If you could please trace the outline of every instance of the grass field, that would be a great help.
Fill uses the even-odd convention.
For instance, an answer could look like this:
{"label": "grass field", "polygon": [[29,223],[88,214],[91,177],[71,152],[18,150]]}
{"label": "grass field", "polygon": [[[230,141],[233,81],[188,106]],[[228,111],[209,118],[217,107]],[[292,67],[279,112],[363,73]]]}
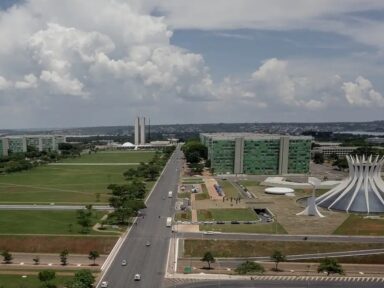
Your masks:
{"label": "grass field", "polygon": [[205,184],[201,184],[202,191],[201,192],[203,193],[199,193],[195,195],[195,200],[203,200],[208,199],[210,198],[208,192],[207,188]]}
{"label": "grass field", "polygon": [[253,186],[259,186],[260,182],[259,181],[251,180],[241,180],[240,179],[239,184],[246,186],[244,187]]}
{"label": "grass field", "polygon": [[204,240],[188,239],[184,241],[184,246],[185,256],[190,257],[201,257],[204,252],[209,251],[216,257],[249,257],[268,256],[272,255],[273,251],[278,250],[286,255],[305,254],[315,254],[321,252],[327,252],[348,251],[370,249],[384,248],[384,243],[336,243],[314,242],[274,241],[259,241],[227,240]]}
{"label": "grass field", "polygon": [[147,152],[139,151],[105,151],[89,154],[84,154],[79,157],[66,159],[61,162],[65,163],[134,163],[147,162],[151,160],[156,152],[149,151]]}
{"label": "grass field", "polygon": [[226,180],[218,180],[218,183],[222,188],[225,194],[225,197],[228,198],[238,198],[239,196],[238,190],[228,181]]}
{"label": "grass field", "polygon": [[[86,166],[53,166],[45,165],[31,170],[0,176],[0,202],[7,203],[75,203],[108,203],[107,186],[112,183],[117,184],[123,184],[125,181],[122,174],[129,168],[133,168],[136,166]],[[139,158],[144,157],[146,159],[153,156],[153,153],[147,152],[122,152],[118,153],[100,153],[81,156],[83,157],[70,160],[83,161],[83,158],[88,158],[83,162],[91,162],[95,163],[101,159],[106,162],[110,162],[117,161],[116,155],[122,156],[122,161],[135,162]],[[154,183],[149,183],[150,187]]]}
{"label": "grass field", "polygon": [[[4,275],[0,274],[0,287],[9,288],[41,288],[42,286],[42,282],[38,279],[37,275],[26,275],[27,277],[22,279],[21,275]],[[56,275],[56,278],[52,281],[49,283],[55,284],[59,288],[65,287],[65,284],[73,278],[72,276],[66,276]]]}
{"label": "grass field", "polygon": [[[66,234],[71,235],[76,234],[80,234],[81,228],[77,223],[77,216],[76,211],[32,211],[28,210],[18,211],[8,211],[2,210],[0,213],[0,234]],[[106,213],[104,212],[97,211],[93,220],[94,224]],[[91,230],[90,234],[109,234],[106,232],[103,233]]]}
{"label": "grass field", "polygon": [[240,233],[251,233],[274,234],[287,234],[286,230],[278,223],[273,223],[269,224],[224,224],[200,225],[200,231],[214,231]]}
{"label": "grass field", "polygon": [[175,214],[175,220],[178,221],[191,221],[191,211],[186,211],[184,212],[179,212]]}
{"label": "grass field", "polygon": [[188,178],[183,178],[182,180],[182,184],[201,184],[205,182],[201,179],[203,178],[195,177],[192,177]]}
{"label": "grass field", "polygon": [[251,221],[258,220],[258,218],[255,212],[251,209],[243,209],[239,208],[237,209],[219,209],[199,210],[197,211],[198,221],[207,221],[211,220],[222,221],[230,221],[234,220],[241,221]]}
{"label": "grass field", "polygon": [[364,216],[351,214],[344,222],[344,223],[337,228],[333,234],[340,235],[361,235],[380,236],[384,236],[384,218],[380,219],[364,219]]}

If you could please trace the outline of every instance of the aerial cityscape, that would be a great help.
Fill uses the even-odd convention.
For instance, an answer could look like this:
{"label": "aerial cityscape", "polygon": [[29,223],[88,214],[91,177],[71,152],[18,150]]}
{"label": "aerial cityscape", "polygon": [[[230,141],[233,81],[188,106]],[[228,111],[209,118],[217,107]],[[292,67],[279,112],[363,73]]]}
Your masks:
{"label": "aerial cityscape", "polygon": [[109,288],[140,287],[144,288],[265,287],[297,288],[306,287],[384,287],[384,87],[383,50],[384,2],[379,0],[333,1],[267,0],[167,0],[1,0],[0,8],[0,288]]}

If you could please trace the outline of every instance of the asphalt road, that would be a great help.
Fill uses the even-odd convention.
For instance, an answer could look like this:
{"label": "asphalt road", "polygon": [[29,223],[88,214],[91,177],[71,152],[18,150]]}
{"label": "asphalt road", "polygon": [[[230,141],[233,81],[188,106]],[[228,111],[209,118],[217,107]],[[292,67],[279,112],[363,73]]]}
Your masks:
{"label": "asphalt road", "polygon": [[[115,287],[119,288],[130,287],[160,287],[164,277],[170,237],[172,233],[170,227],[166,227],[166,218],[173,216],[179,173],[182,163],[180,159],[182,153],[178,147],[172,156],[147,201],[147,207],[144,211],[144,218],[138,218],[137,225],[134,225],[108,270],[104,275],[102,281],[108,281],[108,287]],[[134,275],[137,273],[141,274],[141,281],[134,281]],[[168,191],[173,191],[173,198],[168,198]],[[127,266],[122,266],[122,260],[127,260]],[[146,246],[146,241],[150,241],[151,246]]]}
{"label": "asphalt road", "polygon": [[332,288],[362,288],[360,287],[369,288],[379,288],[383,287],[383,283],[365,282],[355,282],[321,281],[283,281],[279,280],[275,281],[263,280],[255,280],[251,281],[210,281],[195,283],[184,284],[173,286],[179,288],[208,288],[219,287],[223,288],[226,287],[231,288],[235,287],[244,288],[309,288],[307,287],[316,288],[321,288],[325,287]]}

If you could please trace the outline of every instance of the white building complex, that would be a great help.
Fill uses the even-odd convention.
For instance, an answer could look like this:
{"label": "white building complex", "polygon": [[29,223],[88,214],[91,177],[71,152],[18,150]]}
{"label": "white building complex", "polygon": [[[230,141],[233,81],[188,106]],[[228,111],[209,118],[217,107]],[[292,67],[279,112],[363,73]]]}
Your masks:
{"label": "white building complex", "polygon": [[342,183],[316,199],[316,205],[333,210],[339,210],[348,212],[367,213],[365,214],[376,213],[384,213],[384,182],[381,177],[381,170],[384,164],[384,157],[380,158],[377,155],[374,159],[371,155],[367,160],[364,155],[363,157],[355,156],[346,156],[348,161],[349,171],[349,176]]}

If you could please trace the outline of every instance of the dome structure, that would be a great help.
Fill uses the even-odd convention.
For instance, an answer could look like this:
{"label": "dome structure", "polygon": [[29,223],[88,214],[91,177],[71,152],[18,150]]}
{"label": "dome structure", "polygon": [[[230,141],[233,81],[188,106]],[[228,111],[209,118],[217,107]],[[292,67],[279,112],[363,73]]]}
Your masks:
{"label": "dome structure", "polygon": [[347,158],[349,170],[349,176],[337,186],[321,196],[316,198],[316,205],[333,210],[339,210],[348,212],[367,213],[365,214],[376,213],[384,213],[384,182],[381,177],[381,170],[384,164],[384,157],[380,158],[377,156],[373,159],[372,154],[367,160],[365,156],[346,156]]}
{"label": "dome structure", "polygon": [[294,191],[293,189],[284,187],[268,187],[270,188],[266,188],[265,191],[266,194],[285,195],[286,194],[293,193]]}
{"label": "dome structure", "polygon": [[126,143],[123,143],[121,147],[129,148],[130,147],[134,147],[135,145],[129,142],[124,142]]}

